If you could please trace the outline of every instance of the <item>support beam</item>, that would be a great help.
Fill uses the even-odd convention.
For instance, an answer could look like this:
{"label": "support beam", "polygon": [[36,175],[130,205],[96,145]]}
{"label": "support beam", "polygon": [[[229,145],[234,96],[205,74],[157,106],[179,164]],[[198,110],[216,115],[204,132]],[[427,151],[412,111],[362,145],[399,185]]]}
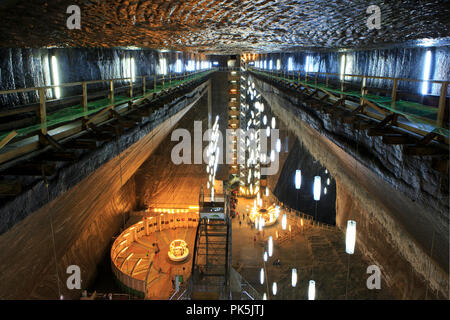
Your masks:
{"label": "support beam", "polygon": [[406,155],[423,156],[444,155],[448,155],[448,150],[443,149],[429,146],[423,146],[418,145],[414,146],[405,146],[404,148],[404,152]]}
{"label": "support beam", "polygon": [[401,134],[398,131],[389,127],[382,128],[372,127],[373,128],[369,128],[367,134],[369,136],[381,136],[389,134]]}
{"label": "support beam", "polygon": [[74,140],[67,142],[64,146],[65,148],[70,149],[76,149],[91,150],[95,150],[97,147],[96,141],[95,140],[83,139],[76,139],[78,140]]}
{"label": "support beam", "polygon": [[55,140],[50,135],[46,134],[39,133],[39,139],[42,144],[46,145],[50,145],[55,149],[60,151],[64,151],[64,147]]}
{"label": "support beam", "polygon": [[39,162],[30,162],[28,163],[19,164],[13,167],[7,169],[1,172],[0,171],[0,175],[6,175],[29,176],[40,176],[44,175],[47,176],[53,176],[56,172],[56,168],[55,164],[50,164]]}
{"label": "support beam", "polygon": [[20,194],[22,190],[22,186],[20,182],[14,181],[0,181],[0,196],[16,196]]}
{"label": "support beam", "polygon": [[393,145],[409,144],[413,144],[418,141],[417,140],[409,136],[405,135],[384,135],[382,141],[384,142],[382,143]]}
{"label": "support beam", "polygon": [[50,161],[63,162],[73,162],[78,160],[78,156],[73,152],[69,152],[65,151],[64,152],[59,151],[55,152],[47,152],[39,156],[35,159],[40,160]]}

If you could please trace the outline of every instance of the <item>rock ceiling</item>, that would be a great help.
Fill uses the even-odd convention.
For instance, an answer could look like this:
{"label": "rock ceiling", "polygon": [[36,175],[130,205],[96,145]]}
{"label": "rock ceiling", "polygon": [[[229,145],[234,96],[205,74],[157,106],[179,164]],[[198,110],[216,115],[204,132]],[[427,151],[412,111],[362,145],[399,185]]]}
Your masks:
{"label": "rock ceiling", "polygon": [[[450,38],[448,1],[360,1],[356,0],[340,1],[319,0],[315,1],[295,0],[155,0],[93,0],[89,1],[73,0],[2,0],[0,4],[0,47],[130,47],[161,48],[212,53],[268,52],[306,48],[334,49],[339,48],[365,48],[388,44],[397,44],[427,38]],[[81,30],[69,30],[65,24],[70,14],[66,13],[67,7],[76,3],[81,8]],[[366,11],[371,4],[378,5],[381,11],[381,28],[369,30],[366,23],[370,15]]]}

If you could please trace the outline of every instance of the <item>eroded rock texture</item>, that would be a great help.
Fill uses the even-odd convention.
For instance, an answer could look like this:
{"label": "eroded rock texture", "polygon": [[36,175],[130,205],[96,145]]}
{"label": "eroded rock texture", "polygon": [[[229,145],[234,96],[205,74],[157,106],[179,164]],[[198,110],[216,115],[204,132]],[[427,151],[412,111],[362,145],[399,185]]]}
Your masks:
{"label": "eroded rock texture", "polygon": [[[427,38],[448,37],[448,11],[445,1],[352,1],[248,0],[161,0],[147,1],[113,0],[107,1],[93,0],[89,1],[75,0],[36,1],[18,0],[5,2],[0,17],[0,41],[3,46],[38,47],[49,46],[92,46],[99,47],[122,46],[164,47],[187,50],[204,50],[212,52],[273,51],[298,47],[359,47]],[[66,26],[66,21],[69,16],[66,12],[68,5],[79,4],[82,14],[82,30],[69,30]],[[366,23],[370,15],[366,11],[369,5],[379,5],[381,12],[381,29],[368,30]]]}

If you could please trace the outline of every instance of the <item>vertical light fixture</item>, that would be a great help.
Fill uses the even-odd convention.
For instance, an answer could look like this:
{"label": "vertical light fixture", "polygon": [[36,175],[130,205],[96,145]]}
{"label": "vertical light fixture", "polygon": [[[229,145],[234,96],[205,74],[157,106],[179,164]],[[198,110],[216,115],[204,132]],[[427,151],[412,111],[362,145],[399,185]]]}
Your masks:
{"label": "vertical light fixture", "polygon": [[297,270],[298,269],[294,268],[292,269],[291,282],[292,287],[296,287],[297,281]]}
{"label": "vertical light fixture", "polygon": [[279,139],[277,139],[276,146],[276,150],[279,154],[281,150],[281,140]]}
{"label": "vertical light fixture", "polygon": [[301,185],[301,170],[296,170],[295,179],[295,187],[297,190],[300,189]]}
{"label": "vertical light fixture", "polygon": [[265,251],[263,257],[264,262],[267,262],[268,260],[268,256],[267,251]]}
{"label": "vertical light fixture", "polygon": [[[426,51],[424,66],[423,80],[429,80],[430,76],[431,62],[432,55],[431,50]],[[422,95],[426,95],[428,92],[429,84],[430,83],[426,81],[422,83]]]}
{"label": "vertical light fixture", "polygon": [[274,296],[277,294],[277,283],[275,282],[273,282],[272,288],[272,292]]}
{"label": "vertical light fixture", "polygon": [[346,253],[351,254],[355,253],[354,252],[356,237],[356,222],[353,220],[348,220],[347,224],[346,237]]}
{"label": "vertical light fixture", "polygon": [[269,236],[268,243],[268,253],[269,257],[272,257],[273,251],[273,240],[272,236]]}
{"label": "vertical light fixture", "polygon": [[267,186],[266,185],[265,192],[266,197],[270,196],[269,195],[269,190]]}
{"label": "vertical light fixture", "polygon": [[340,80],[344,80],[345,68],[346,61],[346,57],[344,53],[341,57],[340,70]]}
{"label": "vertical light fixture", "polygon": [[310,280],[309,282],[308,295],[308,300],[315,300],[315,282],[314,280]]}
{"label": "vertical light fixture", "polygon": [[130,57],[130,66],[131,74],[132,82],[136,81],[135,80],[135,60],[133,56],[131,59]]}
{"label": "vertical light fixture", "polygon": [[267,300],[267,296],[265,292],[263,295],[263,300]]}
{"label": "vertical light fixture", "polygon": [[314,179],[314,184],[313,189],[314,199],[315,201],[319,201],[320,200],[321,190],[321,177],[319,176],[315,176]]}
{"label": "vertical light fixture", "polygon": [[[56,85],[60,85],[60,81],[59,76],[57,59],[56,56],[52,56],[51,60],[52,70],[53,85],[58,86]],[[61,91],[59,87],[55,87],[54,90],[54,94],[56,99],[60,99],[61,95]]]}
{"label": "vertical light fixture", "polygon": [[261,286],[264,282],[264,270],[262,267],[260,270],[260,280]]}
{"label": "vertical light fixture", "polygon": [[275,117],[272,117],[271,123],[272,129],[275,129],[276,125],[276,121]]}
{"label": "vertical light fixture", "polygon": [[282,217],[282,230],[286,230],[287,222],[287,217],[285,212]]}

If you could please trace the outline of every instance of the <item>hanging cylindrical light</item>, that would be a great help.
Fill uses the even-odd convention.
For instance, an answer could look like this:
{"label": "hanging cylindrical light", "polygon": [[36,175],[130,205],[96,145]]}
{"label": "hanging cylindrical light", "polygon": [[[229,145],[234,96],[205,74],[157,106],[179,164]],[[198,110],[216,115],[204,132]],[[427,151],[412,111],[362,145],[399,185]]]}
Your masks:
{"label": "hanging cylindrical light", "polygon": [[264,262],[267,262],[268,260],[268,256],[267,251],[265,251],[263,257]]}
{"label": "hanging cylindrical light", "polygon": [[319,201],[320,200],[321,190],[321,177],[319,176],[315,176],[314,179],[314,188],[313,186],[314,199],[315,201]]}
{"label": "hanging cylindrical light", "polygon": [[269,195],[269,190],[267,186],[265,189],[265,196],[268,197]]}
{"label": "hanging cylindrical light", "polygon": [[282,217],[282,230],[286,230],[287,222],[287,217],[285,212]]}
{"label": "hanging cylindrical light", "polygon": [[270,137],[270,129],[269,125],[266,129],[266,136],[269,137]]}
{"label": "hanging cylindrical light", "polygon": [[275,129],[276,125],[276,122],[275,117],[272,117],[271,126],[272,124],[272,129]]}
{"label": "hanging cylindrical light", "polygon": [[267,296],[265,292],[263,295],[263,300],[267,300]]}
{"label": "hanging cylindrical light", "polygon": [[296,170],[295,179],[295,187],[297,190],[300,189],[301,185],[301,170]]}
{"label": "hanging cylindrical light", "polygon": [[272,292],[274,296],[277,294],[277,283],[275,282],[273,282],[272,288]]}
{"label": "hanging cylindrical light", "polygon": [[273,240],[272,236],[269,236],[268,243],[268,253],[269,257],[272,257],[273,251]]}
{"label": "hanging cylindrical light", "polygon": [[275,160],[275,151],[273,150],[271,150],[271,153],[270,158],[271,162],[274,162]]}
{"label": "hanging cylindrical light", "polygon": [[292,271],[291,281],[292,287],[296,287],[297,281],[297,269],[295,268],[293,268]]}
{"label": "hanging cylindrical light", "polygon": [[330,178],[328,178],[327,181],[327,185],[330,185]]}
{"label": "hanging cylindrical light", "polygon": [[309,282],[308,295],[308,300],[315,300],[315,282],[314,280],[310,280]]}
{"label": "hanging cylindrical light", "polygon": [[346,252],[349,254],[353,254],[354,252],[355,243],[356,239],[356,222],[353,220],[348,220],[347,224],[346,237]]}
{"label": "hanging cylindrical light", "polygon": [[264,282],[264,270],[262,267],[260,270],[260,283],[263,284]]}
{"label": "hanging cylindrical light", "polygon": [[264,115],[263,120],[263,124],[266,125],[267,123],[267,117],[268,116]]}
{"label": "hanging cylindrical light", "polygon": [[327,188],[325,186],[324,191],[324,195],[328,194],[327,193]]}
{"label": "hanging cylindrical light", "polygon": [[276,151],[279,153],[281,150],[281,143],[280,139],[277,139],[276,146]]}

